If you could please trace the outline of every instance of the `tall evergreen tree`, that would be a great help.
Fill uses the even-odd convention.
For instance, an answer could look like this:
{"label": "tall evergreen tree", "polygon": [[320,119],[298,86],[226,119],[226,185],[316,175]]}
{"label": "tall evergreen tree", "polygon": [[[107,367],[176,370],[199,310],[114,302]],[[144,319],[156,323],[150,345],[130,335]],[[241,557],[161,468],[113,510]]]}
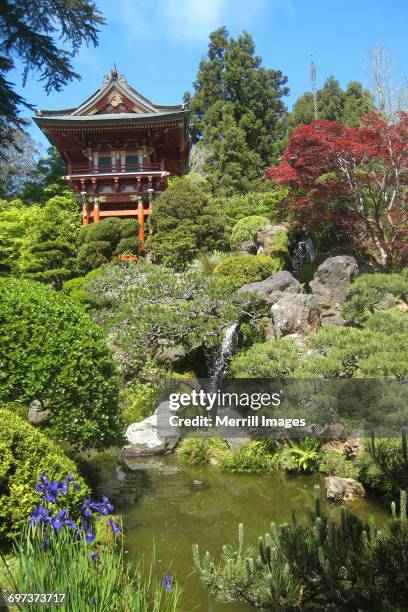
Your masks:
{"label": "tall evergreen tree", "polygon": [[[255,52],[255,45],[249,33],[243,33],[236,39],[231,38],[226,28],[222,27],[210,34],[210,41],[207,56],[201,60],[197,77],[194,83],[194,95],[186,94],[185,100],[191,110],[194,127],[193,138],[194,142],[200,141],[209,151],[206,168],[213,191],[222,192],[228,183],[228,190],[246,191],[249,187],[250,181],[256,174],[260,174],[264,166],[274,162],[278,156],[280,142],[284,136],[286,128],[286,109],[282,99],[289,91],[286,86],[287,78],[280,70],[267,69],[262,66],[262,60]],[[221,175],[225,178],[224,186],[220,185],[218,179]],[[229,143],[235,147],[234,151],[230,151]],[[226,175],[231,169],[231,175]]]}
{"label": "tall evergreen tree", "polygon": [[[317,91],[317,104],[318,118],[323,119],[339,121],[347,125],[356,127],[360,125],[360,116],[374,111],[374,103],[371,95],[369,91],[364,89],[362,85],[357,81],[350,81],[345,91],[342,90],[340,84],[331,74],[325,82],[322,88]],[[315,119],[314,112],[314,105],[312,93],[308,92],[299,97],[294,106],[289,118],[289,123],[292,128],[296,127],[301,124],[310,124]]]}

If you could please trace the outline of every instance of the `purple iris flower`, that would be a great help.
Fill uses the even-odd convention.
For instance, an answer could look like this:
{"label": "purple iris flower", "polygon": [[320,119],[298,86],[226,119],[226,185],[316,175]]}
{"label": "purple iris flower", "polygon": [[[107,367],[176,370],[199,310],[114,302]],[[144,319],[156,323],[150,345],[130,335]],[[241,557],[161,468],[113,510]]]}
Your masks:
{"label": "purple iris flower", "polygon": [[51,518],[49,514],[49,510],[43,506],[39,506],[39,507],[32,511],[32,515],[30,519],[29,520],[29,524],[33,524],[37,527],[41,524],[49,524]]}
{"label": "purple iris flower", "polygon": [[172,590],[173,578],[170,576],[167,575],[163,578],[165,579],[160,580],[160,584],[164,586],[166,590],[170,592]]}
{"label": "purple iris flower", "polygon": [[120,527],[113,521],[112,517],[110,517],[108,522],[112,530],[112,532],[115,536],[116,535],[120,534]]}

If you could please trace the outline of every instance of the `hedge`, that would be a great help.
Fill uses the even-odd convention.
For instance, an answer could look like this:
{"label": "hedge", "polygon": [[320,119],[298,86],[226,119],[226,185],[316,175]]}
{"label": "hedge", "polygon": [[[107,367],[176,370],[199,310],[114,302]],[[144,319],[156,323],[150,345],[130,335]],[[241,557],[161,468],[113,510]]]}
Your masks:
{"label": "hedge", "polygon": [[2,338],[0,345],[0,403],[19,401],[27,406],[35,399],[48,411],[47,426],[52,436],[79,446],[103,447],[118,442],[120,427],[118,401],[118,376],[105,334],[84,311],[78,302],[41,284],[31,281],[11,278],[0,280],[0,334]]}

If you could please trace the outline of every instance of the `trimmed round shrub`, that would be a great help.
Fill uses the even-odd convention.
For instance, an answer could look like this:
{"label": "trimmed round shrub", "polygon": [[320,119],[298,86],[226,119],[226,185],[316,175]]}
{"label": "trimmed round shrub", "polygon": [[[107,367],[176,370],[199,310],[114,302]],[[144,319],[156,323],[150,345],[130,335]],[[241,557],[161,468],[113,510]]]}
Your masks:
{"label": "trimmed round shrub", "polygon": [[64,480],[69,473],[80,486],[77,492],[72,486],[69,496],[63,496],[61,502],[63,507],[67,507],[72,518],[76,518],[80,512],[80,507],[85,499],[90,493],[82,478],[78,473],[75,463],[68,458],[57,444],[16,414],[4,408],[0,408],[0,418],[2,424],[0,430],[0,539],[7,539],[18,535],[22,528],[27,522],[33,509],[39,504],[40,494],[35,491],[35,486],[41,473],[47,473],[50,480]]}
{"label": "trimmed round shrub", "polygon": [[270,221],[266,217],[258,216],[249,216],[243,218],[234,225],[231,234],[230,243],[233,250],[238,248],[244,242],[253,239],[258,231],[270,224]]}
{"label": "trimmed round shrub", "polygon": [[120,424],[118,402],[118,377],[105,334],[84,311],[79,303],[39,283],[12,278],[0,280],[0,335],[2,339],[0,346],[0,403],[18,401],[27,405],[37,399],[48,413],[46,425],[52,435],[75,445],[101,447],[118,442]]}
{"label": "trimmed round shrub", "polygon": [[281,259],[263,255],[234,255],[225,258],[215,267],[214,272],[221,280],[229,282],[233,286],[238,288],[247,283],[264,280],[266,278],[275,274],[283,269],[283,264]]}
{"label": "trimmed round shrub", "polygon": [[87,271],[99,267],[104,264],[109,262],[114,256],[130,251],[134,254],[138,254],[140,245],[138,237],[139,225],[135,219],[121,219],[113,217],[105,219],[98,223],[85,226],[81,229],[79,240],[79,247],[77,255],[77,259],[78,267],[83,271]]}

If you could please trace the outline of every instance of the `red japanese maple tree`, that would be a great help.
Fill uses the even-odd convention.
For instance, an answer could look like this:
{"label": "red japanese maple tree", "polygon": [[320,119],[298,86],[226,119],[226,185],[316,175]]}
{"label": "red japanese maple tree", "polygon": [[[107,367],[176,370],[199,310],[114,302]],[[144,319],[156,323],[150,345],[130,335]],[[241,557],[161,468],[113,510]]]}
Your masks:
{"label": "red japanese maple tree", "polygon": [[375,253],[382,264],[388,268],[402,265],[408,258],[408,112],[399,113],[397,122],[388,125],[379,114],[367,115],[361,127],[348,127],[336,121],[318,120],[309,125],[302,125],[293,131],[279,166],[266,169],[266,175],[291,188],[289,204],[296,218],[309,227],[328,222],[334,222],[347,228],[351,239],[358,239],[359,244],[364,243]]}

